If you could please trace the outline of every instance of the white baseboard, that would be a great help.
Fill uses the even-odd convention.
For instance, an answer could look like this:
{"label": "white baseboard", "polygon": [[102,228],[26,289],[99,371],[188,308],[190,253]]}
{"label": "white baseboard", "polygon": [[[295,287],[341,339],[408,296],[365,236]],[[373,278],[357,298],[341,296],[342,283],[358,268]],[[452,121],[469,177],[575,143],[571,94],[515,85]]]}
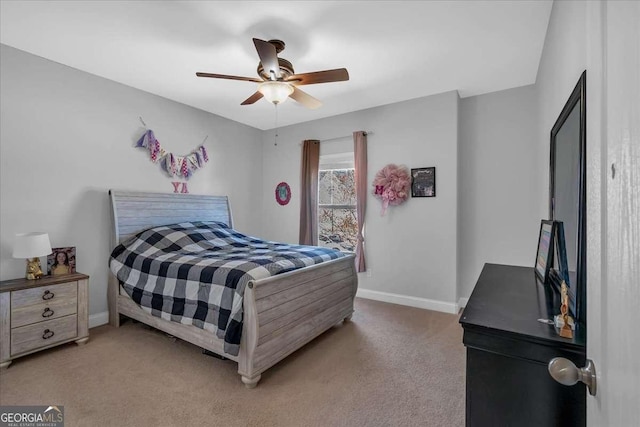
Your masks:
{"label": "white baseboard", "polygon": [[103,325],[108,324],[109,320],[109,313],[110,312],[107,311],[103,312],[90,315],[89,316],[89,328],[92,328]]}
{"label": "white baseboard", "polygon": [[458,302],[458,307],[460,308],[464,308],[468,302],[469,298],[460,298]]}
{"label": "white baseboard", "polygon": [[359,288],[356,295],[357,297],[385,302],[402,305],[425,309],[437,311],[454,314],[458,314],[458,304],[417,297],[403,295],[384,292]]}

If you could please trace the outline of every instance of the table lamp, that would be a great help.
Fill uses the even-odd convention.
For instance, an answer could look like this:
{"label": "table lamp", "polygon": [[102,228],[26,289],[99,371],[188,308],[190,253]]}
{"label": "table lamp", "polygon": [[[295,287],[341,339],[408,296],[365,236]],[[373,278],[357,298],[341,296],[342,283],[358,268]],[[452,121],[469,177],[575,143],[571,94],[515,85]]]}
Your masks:
{"label": "table lamp", "polygon": [[39,257],[51,254],[52,250],[49,238],[48,233],[38,232],[26,233],[16,234],[16,237],[13,252],[13,258],[27,258],[26,279],[31,280],[40,278],[43,274]]}

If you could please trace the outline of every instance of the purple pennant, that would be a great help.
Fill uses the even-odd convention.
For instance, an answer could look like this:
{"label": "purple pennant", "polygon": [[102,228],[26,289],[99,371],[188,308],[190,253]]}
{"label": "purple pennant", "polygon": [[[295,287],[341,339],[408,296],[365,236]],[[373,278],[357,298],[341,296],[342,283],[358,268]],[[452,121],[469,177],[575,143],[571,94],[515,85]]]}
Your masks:
{"label": "purple pennant", "polygon": [[169,164],[168,166],[169,159],[169,155],[167,155],[162,158],[160,163],[161,169],[168,173],[169,173]]}
{"label": "purple pennant", "polygon": [[147,130],[136,143],[136,147],[149,147],[151,143],[155,144],[156,140],[156,139],[152,130]]}
{"label": "purple pennant", "polygon": [[147,134],[146,133],[142,135],[138,141],[137,141],[135,146],[139,148],[140,147],[145,147],[145,138]]}
{"label": "purple pennant", "polygon": [[148,130],[147,135],[149,142],[151,142],[155,144],[157,141],[154,134],[152,130]]}

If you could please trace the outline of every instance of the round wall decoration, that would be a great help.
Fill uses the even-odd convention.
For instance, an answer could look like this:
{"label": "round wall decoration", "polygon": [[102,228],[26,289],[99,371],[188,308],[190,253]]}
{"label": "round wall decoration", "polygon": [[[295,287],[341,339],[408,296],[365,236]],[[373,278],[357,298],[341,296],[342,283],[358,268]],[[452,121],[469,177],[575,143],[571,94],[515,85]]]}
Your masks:
{"label": "round wall decoration", "polygon": [[276,200],[279,204],[283,206],[288,204],[291,198],[291,190],[289,185],[285,182],[280,182],[276,187],[275,192],[275,196]]}
{"label": "round wall decoration", "polygon": [[398,166],[394,164],[389,164],[376,173],[373,183],[373,195],[382,201],[382,210],[381,215],[384,215],[389,206],[396,206],[404,203],[407,199],[409,194],[411,179],[408,169],[403,166]]}

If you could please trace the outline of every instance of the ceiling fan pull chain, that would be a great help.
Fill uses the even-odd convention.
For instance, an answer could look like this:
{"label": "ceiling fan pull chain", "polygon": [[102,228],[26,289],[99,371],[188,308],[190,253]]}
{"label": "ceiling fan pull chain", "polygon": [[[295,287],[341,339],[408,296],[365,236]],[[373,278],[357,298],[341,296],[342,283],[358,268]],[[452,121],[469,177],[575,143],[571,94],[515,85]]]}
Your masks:
{"label": "ceiling fan pull chain", "polygon": [[274,142],[274,146],[277,146],[278,130],[278,104],[274,104],[275,108],[275,125]]}

